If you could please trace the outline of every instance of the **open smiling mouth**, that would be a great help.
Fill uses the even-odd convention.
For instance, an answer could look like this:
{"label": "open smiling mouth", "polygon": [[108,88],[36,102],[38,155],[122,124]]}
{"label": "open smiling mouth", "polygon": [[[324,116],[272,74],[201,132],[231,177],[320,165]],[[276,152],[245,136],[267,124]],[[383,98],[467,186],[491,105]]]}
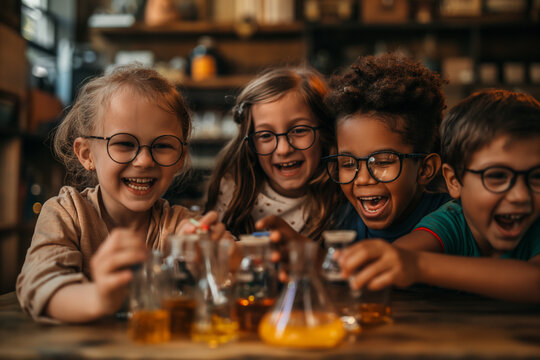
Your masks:
{"label": "open smiling mouth", "polygon": [[122,178],[122,180],[129,188],[140,191],[144,191],[150,189],[156,181],[156,179],[154,178]]}
{"label": "open smiling mouth", "polygon": [[287,162],[273,165],[276,167],[281,171],[282,170],[286,171],[287,170],[293,170],[299,168],[303,163],[303,161],[289,161],[291,162]]}
{"label": "open smiling mouth", "polygon": [[366,197],[359,197],[358,199],[362,205],[362,207],[367,213],[371,213],[374,214],[380,211],[386,204],[388,200],[388,197],[384,196],[368,196]]}
{"label": "open smiling mouth", "polygon": [[522,214],[501,214],[499,215],[495,215],[494,218],[497,224],[505,231],[519,233],[523,224],[526,215]]}

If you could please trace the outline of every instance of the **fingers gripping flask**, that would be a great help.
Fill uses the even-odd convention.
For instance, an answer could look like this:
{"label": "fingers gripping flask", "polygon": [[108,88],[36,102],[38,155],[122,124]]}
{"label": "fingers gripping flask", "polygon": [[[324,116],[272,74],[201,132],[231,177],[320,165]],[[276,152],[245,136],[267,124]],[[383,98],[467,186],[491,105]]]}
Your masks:
{"label": "fingers gripping flask", "polygon": [[241,250],[242,254],[242,259],[235,275],[235,287],[236,309],[241,330],[251,332],[257,332],[258,326],[263,316],[271,307],[274,303],[277,293],[277,279],[273,265],[270,260],[270,238],[266,236],[240,235],[240,241],[237,243]]}
{"label": "fingers gripping flask", "polygon": [[302,348],[331,348],[337,346],[347,334],[339,317],[335,311],[317,275],[315,267],[318,244],[314,242],[290,242],[289,247],[289,259],[291,267],[289,281],[283,289],[272,310],[263,317],[259,326],[259,334],[262,340],[272,345]]}

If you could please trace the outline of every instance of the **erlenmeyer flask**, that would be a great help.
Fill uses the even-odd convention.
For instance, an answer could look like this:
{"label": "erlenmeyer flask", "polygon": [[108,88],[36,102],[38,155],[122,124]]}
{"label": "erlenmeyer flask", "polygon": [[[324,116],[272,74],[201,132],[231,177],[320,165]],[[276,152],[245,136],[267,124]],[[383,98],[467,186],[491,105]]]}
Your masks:
{"label": "erlenmeyer flask", "polygon": [[206,342],[211,347],[215,347],[221,344],[236,340],[238,336],[238,323],[234,317],[232,310],[232,302],[228,291],[223,291],[217,279],[217,271],[216,247],[219,243],[211,241],[207,234],[201,232],[199,241],[198,241],[202,256],[201,273],[198,283],[197,300],[197,304],[195,318],[191,331],[191,339],[194,341]]}
{"label": "erlenmeyer flask", "polygon": [[271,311],[264,316],[259,326],[259,334],[263,341],[272,345],[306,348],[329,348],[337,346],[343,339],[346,333],[342,323],[317,276],[315,268],[318,244],[313,242],[291,242],[289,246],[290,276],[288,281]]}
{"label": "erlenmeyer flask", "polygon": [[188,336],[194,319],[196,303],[195,294],[197,285],[194,271],[195,246],[199,237],[195,234],[185,234],[183,235],[170,235],[167,239],[168,256],[164,260],[164,265],[169,277],[169,285],[165,292],[163,299],[163,307],[171,312],[171,335],[176,337],[181,336]]}
{"label": "erlenmeyer flask", "polygon": [[160,251],[154,250],[147,260],[140,269],[134,272],[134,276],[131,283],[129,303],[130,307],[130,311],[128,315],[128,334],[134,341],[145,343],[158,343],[170,340],[170,312],[162,307],[162,298],[164,290],[167,286],[167,278],[162,265],[162,257]]}
{"label": "erlenmeyer flask", "polygon": [[270,240],[268,236],[241,235],[240,240],[237,244],[242,252],[242,259],[235,275],[235,287],[236,309],[241,330],[252,332],[256,332],[259,324],[263,316],[270,308],[274,303],[277,293],[277,279],[273,265],[270,260]]}
{"label": "erlenmeyer flask", "polygon": [[356,231],[352,230],[327,230],[322,233],[327,251],[321,267],[321,273],[324,285],[333,304],[340,315],[346,330],[352,332],[357,332],[361,329],[355,316],[355,304],[358,300],[350,289],[348,279],[341,277],[341,269],[334,257],[336,251],[343,249],[350,245],[356,237]]}

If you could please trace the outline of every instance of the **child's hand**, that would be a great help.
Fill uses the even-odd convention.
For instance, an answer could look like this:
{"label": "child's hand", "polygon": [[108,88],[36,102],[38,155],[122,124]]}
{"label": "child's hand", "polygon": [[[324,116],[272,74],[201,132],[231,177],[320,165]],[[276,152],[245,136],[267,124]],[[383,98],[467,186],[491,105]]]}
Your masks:
{"label": "child's hand", "polygon": [[[219,240],[223,237],[233,239],[233,237],[226,229],[224,224],[218,221],[219,217],[216,211],[210,211],[196,221],[201,225],[205,224],[210,227],[210,238],[215,241]],[[186,234],[195,233],[199,228],[189,220],[191,219],[185,219],[180,222],[179,228],[179,234]]]}
{"label": "child's hand", "polygon": [[395,285],[401,287],[406,287],[416,282],[418,271],[418,261],[416,253],[395,247],[383,240],[377,239],[375,240],[364,240],[344,250],[337,252],[335,256],[342,269],[342,274],[345,278],[349,278],[350,285],[355,289],[359,289],[365,286],[371,290],[379,290],[391,285]]}
{"label": "child's hand", "polygon": [[145,261],[148,253],[144,239],[139,238],[133,231],[125,229],[114,229],[100,247],[91,259],[90,264],[92,279],[97,289],[98,296],[97,313],[104,315],[111,314],[117,311],[121,306],[128,293],[128,285],[133,277],[133,273],[130,268],[138,265]]}
{"label": "child's hand", "polygon": [[[286,261],[288,254],[287,244],[292,241],[311,241],[310,239],[300,234],[296,231],[286,222],[281,218],[274,215],[270,215],[256,222],[255,227],[256,229],[261,230],[270,229],[270,239],[275,245],[276,251],[273,251],[271,255],[271,261],[275,262]],[[283,282],[287,280],[286,272],[281,268],[278,275],[279,280]]]}
{"label": "child's hand", "polygon": [[310,241],[310,239],[300,234],[291,227],[288,223],[278,216],[270,215],[256,222],[255,227],[258,230],[270,229],[270,241],[278,245],[279,251],[274,253],[271,260],[275,262],[279,261],[282,256],[286,254],[287,249],[286,244],[291,241]]}

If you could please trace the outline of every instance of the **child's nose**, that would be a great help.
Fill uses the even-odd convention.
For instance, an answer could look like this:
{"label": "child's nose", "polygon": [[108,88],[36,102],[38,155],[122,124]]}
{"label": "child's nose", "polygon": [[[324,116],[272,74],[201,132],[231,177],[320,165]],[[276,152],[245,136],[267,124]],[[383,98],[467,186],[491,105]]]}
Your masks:
{"label": "child's nose", "polygon": [[146,146],[144,147],[141,146],[140,151],[132,162],[133,166],[146,167],[153,167],[155,164],[150,151],[150,148]]}
{"label": "child's nose", "polygon": [[277,144],[276,153],[281,154],[287,154],[295,150],[290,144],[286,136],[279,136],[276,138]]}
{"label": "child's nose", "polygon": [[372,177],[367,167],[363,161],[359,165],[359,169],[357,173],[356,178],[354,182],[355,185],[359,185],[376,184],[378,181]]}
{"label": "child's nose", "polygon": [[524,176],[518,176],[514,184],[508,191],[506,196],[509,201],[517,203],[526,203],[532,200],[532,196],[531,191],[525,180]]}

